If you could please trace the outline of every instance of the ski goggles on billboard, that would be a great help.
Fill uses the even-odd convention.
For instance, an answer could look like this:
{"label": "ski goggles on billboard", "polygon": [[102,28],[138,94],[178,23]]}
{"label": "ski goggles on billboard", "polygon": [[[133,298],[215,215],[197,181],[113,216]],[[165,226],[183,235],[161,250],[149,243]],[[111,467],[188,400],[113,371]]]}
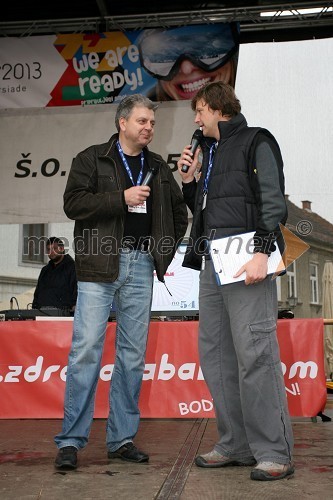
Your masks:
{"label": "ski goggles on billboard", "polygon": [[182,61],[188,60],[198,67],[205,71],[214,71],[222,66],[238,51],[239,43],[238,23],[220,23],[209,25],[194,25],[178,28],[145,30],[138,40],[138,45],[141,65],[153,76],[160,79],[167,80],[172,79],[177,72]]}

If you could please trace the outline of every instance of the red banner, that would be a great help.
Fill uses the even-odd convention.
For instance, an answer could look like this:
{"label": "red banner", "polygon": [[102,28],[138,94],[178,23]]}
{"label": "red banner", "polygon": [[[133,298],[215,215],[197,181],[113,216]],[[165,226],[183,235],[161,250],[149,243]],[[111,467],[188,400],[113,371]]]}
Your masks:
{"label": "red banner", "polygon": [[[17,321],[0,323],[1,352],[0,357],[0,418],[62,418],[67,359],[71,341],[72,321]],[[146,418],[214,418],[212,399],[203,378],[198,358],[197,345],[198,322],[151,322],[144,375],[140,401],[141,417]],[[326,388],[323,361],[323,319],[296,320],[298,319],[278,321],[278,335],[289,407],[292,416],[314,416],[326,406]],[[108,327],[97,392],[95,414],[95,418],[106,418],[108,413],[108,392],[113,369],[114,349],[115,323],[110,323]]]}

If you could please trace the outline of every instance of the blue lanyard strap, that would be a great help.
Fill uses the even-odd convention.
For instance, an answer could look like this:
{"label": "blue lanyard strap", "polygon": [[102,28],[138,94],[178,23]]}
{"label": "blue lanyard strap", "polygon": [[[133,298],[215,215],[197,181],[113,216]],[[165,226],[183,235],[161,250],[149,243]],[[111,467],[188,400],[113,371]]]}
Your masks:
{"label": "blue lanyard strap", "polygon": [[[134,187],[134,185],[135,185],[132,173],[119,141],[119,140],[116,142],[118,150],[128,175]],[[142,150],[141,153],[141,169],[138,176],[136,184],[137,186],[141,185],[142,177],[143,177],[144,161],[144,155]]]}
{"label": "blue lanyard strap", "polygon": [[208,167],[206,175],[204,181],[203,191],[204,195],[206,195],[208,191],[208,187],[209,179],[210,177],[213,164],[213,160],[216,149],[218,143],[216,142],[210,147],[209,160]]}

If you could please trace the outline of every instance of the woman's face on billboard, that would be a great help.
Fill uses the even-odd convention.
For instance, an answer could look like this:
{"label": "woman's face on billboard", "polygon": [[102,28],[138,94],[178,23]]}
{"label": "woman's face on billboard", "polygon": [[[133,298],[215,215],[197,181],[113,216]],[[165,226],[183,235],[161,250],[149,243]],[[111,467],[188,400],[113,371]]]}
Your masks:
{"label": "woman's face on billboard", "polygon": [[160,80],[159,84],[165,93],[173,100],[191,100],[200,89],[208,83],[219,81],[229,84],[234,85],[235,76],[234,73],[234,66],[231,60],[218,69],[211,71],[206,71],[198,67],[188,59],[184,59],[180,64],[178,73],[169,81],[164,80]]}

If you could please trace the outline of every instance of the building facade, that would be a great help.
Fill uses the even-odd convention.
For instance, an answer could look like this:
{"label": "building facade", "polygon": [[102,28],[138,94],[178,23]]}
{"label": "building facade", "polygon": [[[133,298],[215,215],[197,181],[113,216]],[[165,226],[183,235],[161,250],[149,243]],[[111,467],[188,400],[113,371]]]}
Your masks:
{"label": "building facade", "polygon": [[286,225],[287,228],[309,245],[309,249],[299,258],[288,267],[286,274],[278,279],[278,287],[279,309],[292,309],[296,318],[311,318],[322,317],[322,307],[323,303],[322,288],[322,280],[325,262],[329,261],[333,262],[333,224],[324,219],[312,211],[310,201],[303,201],[301,209],[292,203],[286,195],[288,210],[288,219]]}

